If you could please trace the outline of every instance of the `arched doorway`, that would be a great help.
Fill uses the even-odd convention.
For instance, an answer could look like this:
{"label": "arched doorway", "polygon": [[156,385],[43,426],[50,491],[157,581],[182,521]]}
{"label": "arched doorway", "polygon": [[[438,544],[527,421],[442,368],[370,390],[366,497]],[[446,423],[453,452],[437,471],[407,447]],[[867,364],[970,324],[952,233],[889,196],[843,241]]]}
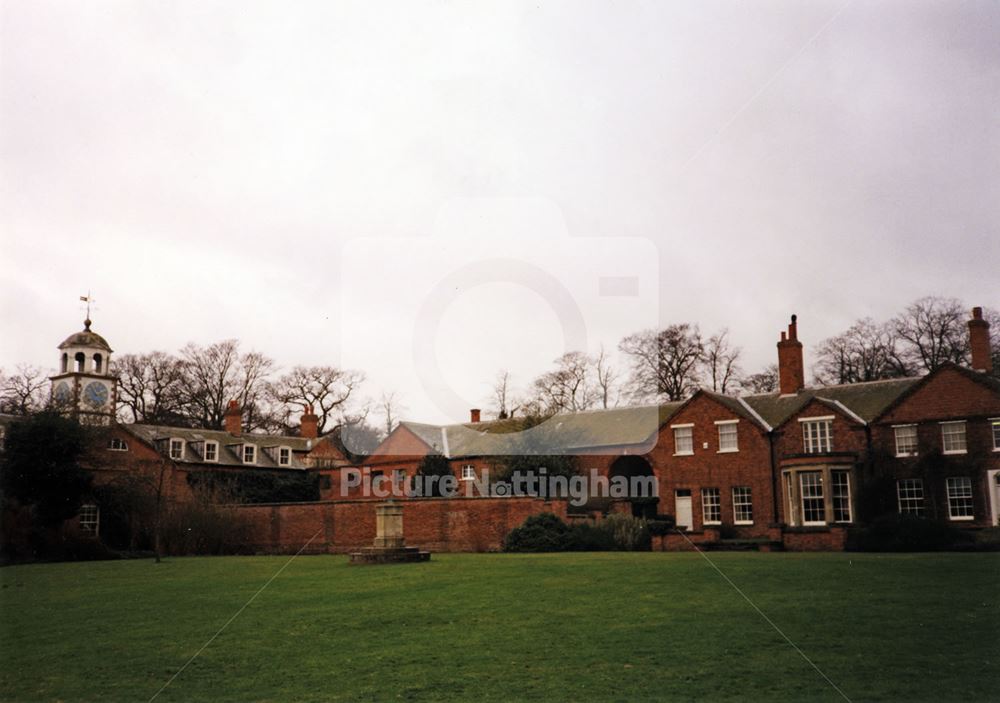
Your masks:
{"label": "arched doorway", "polygon": [[631,505],[632,516],[651,519],[656,517],[659,500],[655,474],[649,462],[644,457],[633,455],[625,455],[617,458],[610,466],[608,476],[610,481],[619,476],[629,481],[629,494],[627,500]]}

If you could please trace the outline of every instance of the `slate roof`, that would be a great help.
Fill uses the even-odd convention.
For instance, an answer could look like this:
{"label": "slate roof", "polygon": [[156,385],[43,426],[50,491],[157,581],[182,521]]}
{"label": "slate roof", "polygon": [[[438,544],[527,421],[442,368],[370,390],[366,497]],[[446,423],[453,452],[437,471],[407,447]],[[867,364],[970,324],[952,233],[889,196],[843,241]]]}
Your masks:
{"label": "slate roof", "polygon": [[[121,426],[127,431],[150,444],[166,455],[169,450],[169,438],[184,439],[184,450],[181,458],[174,461],[183,464],[196,464],[208,466],[228,466],[244,468],[258,468],[288,470],[299,470],[307,468],[301,458],[320,441],[294,436],[269,435],[249,433],[236,435],[223,431],[155,425],[130,424]],[[256,464],[245,464],[237,453],[241,444],[254,444],[257,448]],[[203,458],[204,441],[218,441],[218,462],[205,462]],[[289,466],[279,466],[277,449],[280,445],[292,449]],[[265,450],[273,450],[273,456]]]}
{"label": "slate roof", "polygon": [[520,419],[475,423],[440,425],[402,421],[404,426],[434,450],[453,458],[523,453],[542,454],[559,454],[574,450],[596,449],[626,445],[638,445],[646,442],[683,404],[676,402],[661,405],[636,406],[556,414],[540,425],[520,432]]}
{"label": "slate roof", "polygon": [[866,422],[870,422],[876,418],[895,401],[922,380],[921,378],[901,378],[896,379],[805,389],[795,395],[783,396],[776,392],[768,394],[747,396],[743,398],[771,427],[778,427],[814,399],[830,402],[835,400]]}
{"label": "slate roof", "polygon": [[[544,453],[545,448],[554,448],[554,454],[578,450],[642,444],[685,404],[676,402],[655,406],[638,406],[558,414],[542,425],[524,432],[518,432],[518,419],[468,424],[439,425],[413,422],[400,423],[434,450],[453,458],[520,453]],[[700,391],[735,413],[759,425],[762,420],[773,429],[779,426],[815,399],[836,411],[855,416],[866,423],[874,420],[926,377],[885,380],[805,389],[794,395],[783,396],[776,392],[739,398],[708,391]],[[977,379],[999,389],[1000,381],[974,373]]]}

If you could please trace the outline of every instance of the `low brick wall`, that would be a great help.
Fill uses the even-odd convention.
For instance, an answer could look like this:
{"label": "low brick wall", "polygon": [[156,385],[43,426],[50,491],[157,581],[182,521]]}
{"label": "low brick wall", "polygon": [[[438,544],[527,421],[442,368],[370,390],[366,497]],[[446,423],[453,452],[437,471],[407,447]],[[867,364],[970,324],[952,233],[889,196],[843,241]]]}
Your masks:
{"label": "low brick wall", "polygon": [[[545,501],[534,498],[429,498],[397,501],[403,505],[404,535],[407,545],[434,552],[499,551],[508,532],[522,523],[529,515],[550,512],[566,519],[566,501]],[[295,553],[311,540],[306,552],[344,553],[371,545],[375,535],[375,502],[369,500],[240,506],[240,512],[250,523],[249,546],[258,551],[273,553]]]}
{"label": "low brick wall", "polygon": [[846,545],[847,531],[844,527],[830,526],[813,528],[803,527],[799,528],[791,527],[786,527],[782,535],[782,541],[785,549],[789,551],[843,551]]}
{"label": "low brick wall", "polygon": [[653,537],[651,548],[655,551],[692,551],[697,546],[718,542],[720,538],[720,530],[713,528],[706,528],[702,530],[684,532],[683,534],[673,531],[659,537]]}

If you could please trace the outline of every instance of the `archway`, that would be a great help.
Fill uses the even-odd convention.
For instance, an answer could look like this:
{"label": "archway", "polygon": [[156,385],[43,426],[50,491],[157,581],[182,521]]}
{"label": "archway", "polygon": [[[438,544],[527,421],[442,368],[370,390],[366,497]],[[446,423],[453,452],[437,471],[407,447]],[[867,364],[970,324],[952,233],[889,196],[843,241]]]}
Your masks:
{"label": "archway", "polygon": [[625,455],[617,458],[610,466],[608,475],[610,480],[616,477],[621,477],[629,481],[629,494],[628,501],[631,505],[632,516],[651,519],[656,517],[659,500],[655,474],[649,462],[644,457],[633,455]]}

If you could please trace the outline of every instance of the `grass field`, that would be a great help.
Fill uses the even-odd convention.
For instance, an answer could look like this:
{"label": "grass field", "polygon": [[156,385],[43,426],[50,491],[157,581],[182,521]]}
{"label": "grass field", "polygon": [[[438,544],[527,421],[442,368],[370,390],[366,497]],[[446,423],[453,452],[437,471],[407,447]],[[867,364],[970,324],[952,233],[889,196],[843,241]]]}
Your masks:
{"label": "grass field", "polygon": [[[435,555],[429,564],[349,568],[343,556],[297,557],[155,700],[159,701],[228,700],[386,701],[391,700],[479,700],[625,701],[703,698],[753,700],[844,700],[837,691],[698,554],[604,553],[543,555]],[[710,557],[851,700],[995,700],[1000,694],[1000,554],[901,555],[720,553]],[[55,700],[148,701],[288,560],[284,557],[236,557],[60,564],[0,568],[0,697],[4,700]]]}

